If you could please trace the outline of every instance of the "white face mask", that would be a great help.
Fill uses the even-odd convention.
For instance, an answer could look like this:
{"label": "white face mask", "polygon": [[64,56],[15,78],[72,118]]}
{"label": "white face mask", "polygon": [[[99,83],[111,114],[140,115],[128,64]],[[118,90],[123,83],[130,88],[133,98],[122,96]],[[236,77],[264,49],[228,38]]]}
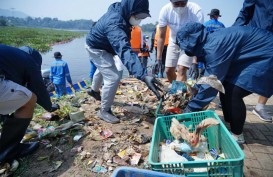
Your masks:
{"label": "white face mask", "polygon": [[142,19],[137,19],[133,16],[131,16],[129,22],[132,26],[137,26],[141,23]]}
{"label": "white face mask", "polygon": [[174,7],[173,10],[180,15],[183,15],[181,14],[185,13],[186,9],[186,7]]}

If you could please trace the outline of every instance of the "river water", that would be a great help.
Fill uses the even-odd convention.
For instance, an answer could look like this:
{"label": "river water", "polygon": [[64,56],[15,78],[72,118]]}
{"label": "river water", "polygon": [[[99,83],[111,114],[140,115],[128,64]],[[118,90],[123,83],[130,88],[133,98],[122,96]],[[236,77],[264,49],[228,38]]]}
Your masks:
{"label": "river water", "polygon": [[[72,79],[73,83],[80,81],[84,79],[89,79],[90,65],[89,58],[88,60],[88,55],[85,49],[85,40],[86,36],[83,37],[74,39],[74,40],[68,43],[56,45],[53,46],[51,51],[48,52],[42,55],[43,60],[42,69],[45,69],[50,68],[51,63],[55,60],[53,56],[54,56],[54,52],[59,51],[60,51],[63,56],[62,59],[68,63],[68,65]],[[123,72],[123,77],[128,77],[128,71],[125,69]],[[155,53],[151,54],[151,58],[154,58],[154,54]],[[150,64],[152,59],[149,59],[148,65]]]}

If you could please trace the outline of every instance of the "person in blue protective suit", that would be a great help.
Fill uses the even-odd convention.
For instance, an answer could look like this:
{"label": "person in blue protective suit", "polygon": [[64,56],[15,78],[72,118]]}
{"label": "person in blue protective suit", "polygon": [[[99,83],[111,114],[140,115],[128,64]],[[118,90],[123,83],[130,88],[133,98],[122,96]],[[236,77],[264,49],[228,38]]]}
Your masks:
{"label": "person in blue protective suit", "polygon": [[34,152],[38,148],[39,144],[38,142],[28,143],[21,143],[21,142],[29,124],[30,124],[36,104],[36,102],[48,111],[52,112],[59,108],[59,106],[51,103],[49,95],[44,84],[41,72],[42,57],[36,50],[26,46],[20,48],[20,49],[0,44],[0,113],[2,121],[3,121],[2,126],[0,142],[0,163],[10,162],[15,159],[24,157]]}
{"label": "person in blue protective suit", "polygon": [[[205,27],[199,23],[189,23],[181,28],[177,35],[177,42],[181,49],[185,50],[186,54],[190,56],[196,56],[205,63],[205,76],[213,74],[222,82],[225,89],[225,94],[221,94],[220,97],[225,120],[230,123],[231,131],[238,143],[243,143],[243,128],[246,117],[246,108],[243,99],[246,96],[252,93],[256,93],[268,97],[273,94],[273,69],[273,47],[272,43],[273,39],[273,35],[271,32],[257,28],[244,26],[233,27],[220,29],[212,33],[207,32]],[[218,92],[213,88],[206,85],[199,86],[198,94],[193,97],[184,111],[185,113],[189,112],[200,111],[214,99]]]}
{"label": "person in blue protective suit", "polygon": [[[90,84],[92,84],[93,80],[93,77],[95,73],[97,68],[93,62],[92,62],[90,58],[90,71],[89,76],[90,80]],[[96,25],[96,23],[95,21],[92,25],[92,27]],[[92,94],[90,92],[92,91],[88,90],[87,93],[90,94]]]}
{"label": "person in blue protective suit", "polygon": [[[240,12],[233,26],[240,26],[247,25],[267,30],[273,32],[273,0],[245,0],[243,4],[243,7]],[[266,122],[272,122],[272,117],[267,113],[265,109],[265,105],[268,99],[269,98],[267,98],[263,96],[259,96],[258,102],[252,112],[256,115],[262,120]]]}
{"label": "person in blue protective suit", "polygon": [[[209,32],[213,32],[218,29],[221,28],[225,28],[224,24],[219,21],[218,20],[219,17],[221,17],[219,9],[212,9],[210,13],[208,15],[210,16],[210,20],[205,22],[204,25],[205,26],[207,31]],[[190,68],[189,73],[190,77],[194,78],[192,79],[197,79],[203,76],[204,74],[204,63],[199,61],[197,62],[199,63],[193,63],[194,66]]]}
{"label": "person in blue protective suit", "polygon": [[220,10],[218,9],[212,9],[210,13],[208,15],[210,16],[210,20],[205,22],[204,25],[207,29],[207,31],[212,32],[220,28],[225,28],[224,24],[217,19],[220,17],[221,17],[220,12]]}
{"label": "person in blue protective suit", "polygon": [[[160,98],[160,94],[158,91],[160,82],[153,77],[147,76],[146,70],[142,66],[136,54],[131,50],[130,40],[131,28],[140,24],[141,20],[150,17],[149,10],[149,4],[148,0],[121,0],[123,1],[114,3],[109,7],[107,12],[99,19],[94,27],[90,31],[86,39],[86,48],[92,61],[96,66],[100,74],[95,74],[91,88],[92,96],[97,99],[101,99],[101,108],[98,112],[97,116],[109,123],[118,123],[119,119],[114,116],[111,109],[120,79],[113,57],[114,55],[118,55],[124,65],[128,70],[130,75],[134,75],[138,79],[144,81],[151,90],[155,93],[158,98]],[[101,87],[103,81],[104,84],[102,90],[102,96],[100,96],[99,88]]]}
{"label": "person in blue protective suit", "polygon": [[89,76],[90,80],[90,84],[92,84],[93,80],[93,77],[95,73],[97,68],[94,63],[90,60],[90,71]]}
{"label": "person in blue protective suit", "polygon": [[53,81],[55,88],[55,90],[57,98],[59,98],[64,95],[66,94],[66,78],[71,87],[73,87],[72,81],[69,70],[68,65],[65,61],[62,60],[62,56],[60,52],[55,52],[54,55],[55,61],[51,64],[50,73],[50,79],[52,83]]}

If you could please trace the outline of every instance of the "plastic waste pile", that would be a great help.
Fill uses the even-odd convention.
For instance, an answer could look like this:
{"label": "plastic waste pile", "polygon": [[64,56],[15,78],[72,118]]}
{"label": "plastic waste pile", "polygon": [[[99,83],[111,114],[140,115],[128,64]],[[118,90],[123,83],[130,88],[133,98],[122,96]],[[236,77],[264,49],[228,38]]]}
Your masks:
{"label": "plastic waste pile", "polygon": [[164,100],[162,103],[162,108],[160,114],[168,115],[169,114],[177,114],[182,113],[182,110],[185,109],[189,101],[192,97],[194,94],[194,90],[189,84],[181,82],[182,81],[173,81],[172,84],[164,86]]}
{"label": "plastic waste pile", "polygon": [[[209,118],[205,119],[198,124],[193,132],[190,132],[191,127],[187,127],[183,124],[180,123],[177,119],[173,118],[171,126],[170,131],[175,140],[166,140],[165,142],[161,142],[159,153],[159,161],[165,163],[172,162],[170,163],[177,162],[197,161],[208,160],[218,160],[225,159],[224,154],[220,154],[215,148],[208,149],[208,144],[207,139],[202,133],[205,129],[212,126],[216,126],[220,123],[215,118]],[[203,172],[207,170],[206,168],[195,168],[191,171],[198,172]]]}
{"label": "plastic waste pile", "polygon": [[198,89],[197,91],[194,87],[195,84],[202,85],[208,85],[223,93],[225,93],[225,91],[221,81],[219,81],[215,75],[211,75],[209,76],[205,76],[200,78],[197,82],[194,80],[189,79],[184,83],[180,81],[174,81],[169,85],[165,85],[165,87],[164,92],[165,90],[164,100],[162,103],[162,109],[160,113],[161,114],[167,115],[172,114],[179,114],[183,112],[183,111],[186,107],[188,103],[193,97],[193,96],[197,94]]}

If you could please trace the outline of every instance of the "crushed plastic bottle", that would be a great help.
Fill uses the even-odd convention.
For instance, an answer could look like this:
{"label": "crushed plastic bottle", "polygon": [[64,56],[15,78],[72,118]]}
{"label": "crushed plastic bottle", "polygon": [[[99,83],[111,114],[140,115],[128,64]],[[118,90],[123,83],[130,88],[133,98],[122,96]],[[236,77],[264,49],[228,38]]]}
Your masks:
{"label": "crushed plastic bottle", "polygon": [[185,142],[181,143],[172,142],[170,145],[170,148],[173,150],[183,152],[189,153],[193,152],[193,148],[189,145],[186,143]]}
{"label": "crushed plastic bottle", "polygon": [[52,126],[48,126],[50,127],[38,129],[38,135],[39,139],[50,136],[54,137],[55,136],[58,134],[58,130],[54,129],[56,128]]}
{"label": "crushed plastic bottle", "polygon": [[187,153],[183,153],[182,156],[183,157],[187,159],[189,161],[194,161],[194,159],[189,155]]}
{"label": "crushed plastic bottle", "polygon": [[176,80],[172,81],[172,86],[170,91],[168,92],[171,94],[179,93],[183,93],[187,91],[187,87],[186,86],[183,82],[179,81],[174,81]]}
{"label": "crushed plastic bottle", "polygon": [[181,143],[174,142],[170,143],[171,150],[172,148],[173,150],[187,153],[198,152],[206,152],[207,150],[207,142],[201,142],[199,146],[195,148],[191,147],[188,143],[185,142]]}
{"label": "crushed plastic bottle", "polygon": [[168,146],[164,144],[160,147],[159,155],[159,159],[161,163],[166,162],[187,162],[188,160],[184,157],[183,157],[178,154]]}
{"label": "crushed plastic bottle", "polygon": [[215,160],[221,160],[225,159],[225,158],[219,155],[217,150],[214,148],[213,148],[209,150],[210,154],[214,157]]}

